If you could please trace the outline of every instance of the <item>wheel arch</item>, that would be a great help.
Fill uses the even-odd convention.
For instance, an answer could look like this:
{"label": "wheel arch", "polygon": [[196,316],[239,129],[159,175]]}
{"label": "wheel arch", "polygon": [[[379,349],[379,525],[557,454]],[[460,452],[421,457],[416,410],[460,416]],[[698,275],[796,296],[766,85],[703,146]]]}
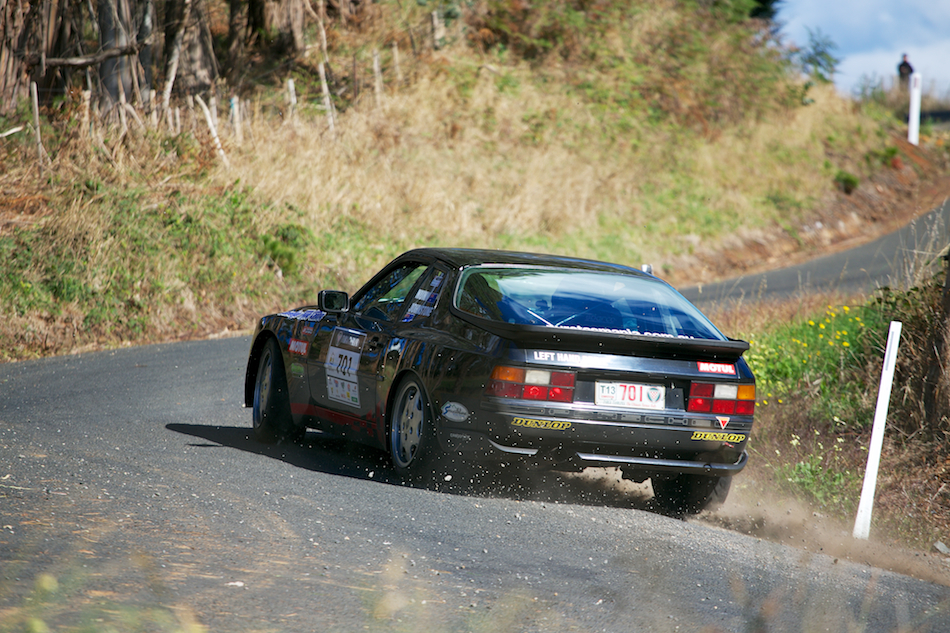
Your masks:
{"label": "wheel arch", "polygon": [[[278,349],[280,349],[279,341],[276,335],[270,330],[262,330],[255,339],[250,350],[246,372],[244,395],[245,407],[252,407],[254,402],[254,392],[262,351],[269,340],[273,340],[278,343]],[[284,364],[283,354],[281,352],[280,357],[280,363]]]}

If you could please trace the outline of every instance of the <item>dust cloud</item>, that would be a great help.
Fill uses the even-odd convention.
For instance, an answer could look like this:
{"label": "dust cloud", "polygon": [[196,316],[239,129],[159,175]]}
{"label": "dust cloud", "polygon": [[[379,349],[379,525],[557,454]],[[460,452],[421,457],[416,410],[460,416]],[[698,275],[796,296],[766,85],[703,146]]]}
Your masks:
{"label": "dust cloud", "polygon": [[[798,500],[771,490],[763,491],[757,482],[739,477],[734,481],[728,498],[722,508],[686,518],[687,521],[701,523],[841,560],[871,566],[950,587],[950,559],[936,552],[917,551],[875,535],[873,523],[870,538],[865,541],[852,538],[853,525],[824,513]],[[567,473],[552,471],[534,471],[509,467],[489,473],[484,471],[457,476],[439,487],[442,492],[468,495],[513,498],[532,501],[586,505],[600,505],[656,512],[652,502],[652,489],[649,482],[637,483],[622,478],[618,468],[589,468],[579,473]]]}
{"label": "dust cloud", "polygon": [[715,512],[703,513],[693,520],[808,551],[855,563],[864,564],[950,587],[950,559],[939,554],[916,551],[875,536],[873,521],[869,540],[859,540],[852,537],[853,524],[827,515],[801,501],[770,491],[765,493],[754,483],[743,483],[740,478],[735,481],[725,504]]}

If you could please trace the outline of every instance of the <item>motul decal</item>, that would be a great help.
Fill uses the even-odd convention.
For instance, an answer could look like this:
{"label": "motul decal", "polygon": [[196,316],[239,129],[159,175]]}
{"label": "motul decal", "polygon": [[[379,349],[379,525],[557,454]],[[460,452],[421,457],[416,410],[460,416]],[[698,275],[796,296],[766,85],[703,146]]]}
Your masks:
{"label": "motul decal", "polygon": [[730,418],[729,417],[721,416],[716,416],[717,419],[722,429],[725,429],[728,424],[730,420]]}
{"label": "motul decal", "polygon": [[296,339],[290,339],[289,344],[289,353],[305,356],[308,354],[309,344],[305,341],[300,340]]}
{"label": "motul decal", "polygon": [[698,370],[701,372],[718,374],[735,375],[736,371],[734,365],[722,363],[698,362]]}

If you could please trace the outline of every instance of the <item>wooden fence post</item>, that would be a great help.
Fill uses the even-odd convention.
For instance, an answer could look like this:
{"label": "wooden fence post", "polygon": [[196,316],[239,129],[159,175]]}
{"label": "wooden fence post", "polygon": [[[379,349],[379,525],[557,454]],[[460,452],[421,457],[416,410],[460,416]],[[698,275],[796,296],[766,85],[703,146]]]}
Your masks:
{"label": "wooden fence post", "polygon": [[239,97],[233,96],[230,99],[230,105],[232,124],[235,134],[236,143],[240,146],[243,142],[243,133],[241,123],[241,109]]}
{"label": "wooden fence post", "polygon": [[128,128],[125,107],[127,102],[122,79],[120,78],[118,83],[119,93],[119,102],[116,107],[118,109],[121,128],[121,136],[126,133]]}
{"label": "wooden fence post", "polygon": [[433,49],[438,50],[442,48],[446,34],[444,22],[438,11],[433,11],[431,14],[432,34],[433,40]]}
{"label": "wooden fence post", "polygon": [[81,105],[82,113],[81,123],[83,136],[87,137],[91,136],[90,125],[90,111],[91,91],[87,90],[81,91],[82,107]]}
{"label": "wooden fence post", "polygon": [[382,102],[383,84],[380,66],[380,62],[378,49],[374,49],[373,52],[374,87],[377,108],[382,107]]}
{"label": "wooden fence post", "polygon": [[219,138],[210,110],[200,95],[195,95],[195,99],[203,111],[205,118],[218,152],[221,157],[226,169],[230,169],[230,165]]}
{"label": "wooden fence post", "polygon": [[247,130],[246,130],[248,138],[252,143],[256,141],[254,134],[253,122],[258,120],[257,114],[252,107],[252,103],[249,98],[240,103],[242,103],[242,125],[246,123]]}
{"label": "wooden fence post", "polygon": [[296,123],[296,110],[297,102],[294,79],[290,78],[287,81],[287,87],[289,106],[289,112],[288,121],[292,123]]}
{"label": "wooden fence post", "polygon": [[334,115],[325,73],[324,62],[320,62],[318,68],[322,89],[324,106],[330,131],[333,133],[335,129]]}
{"label": "wooden fence post", "polygon": [[403,77],[399,61],[399,51],[397,42],[393,41],[392,46],[392,55],[395,72],[396,76],[396,80],[397,86],[401,86],[403,83]]}
{"label": "wooden fence post", "polygon": [[39,115],[37,86],[35,82],[31,82],[30,87],[31,97],[33,112],[33,120],[34,124],[38,158],[38,168],[40,179],[44,178],[43,158],[44,152],[41,140],[40,122]]}
{"label": "wooden fence post", "polygon": [[192,132],[194,132],[197,128],[197,122],[195,111],[195,104],[194,95],[188,94],[186,97],[186,103],[188,114],[188,123]]}

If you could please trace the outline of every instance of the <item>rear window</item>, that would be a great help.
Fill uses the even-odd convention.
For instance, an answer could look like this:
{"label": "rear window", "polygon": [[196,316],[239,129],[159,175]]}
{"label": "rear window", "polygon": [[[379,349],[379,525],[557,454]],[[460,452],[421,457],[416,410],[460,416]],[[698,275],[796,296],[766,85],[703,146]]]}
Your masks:
{"label": "rear window", "polygon": [[637,334],[721,340],[727,340],[698,309],[665,283],[652,278],[616,273],[554,268],[509,266],[479,266],[466,269],[461,275],[455,297],[455,306],[465,312],[484,318],[507,323],[553,327],[621,331]]}

